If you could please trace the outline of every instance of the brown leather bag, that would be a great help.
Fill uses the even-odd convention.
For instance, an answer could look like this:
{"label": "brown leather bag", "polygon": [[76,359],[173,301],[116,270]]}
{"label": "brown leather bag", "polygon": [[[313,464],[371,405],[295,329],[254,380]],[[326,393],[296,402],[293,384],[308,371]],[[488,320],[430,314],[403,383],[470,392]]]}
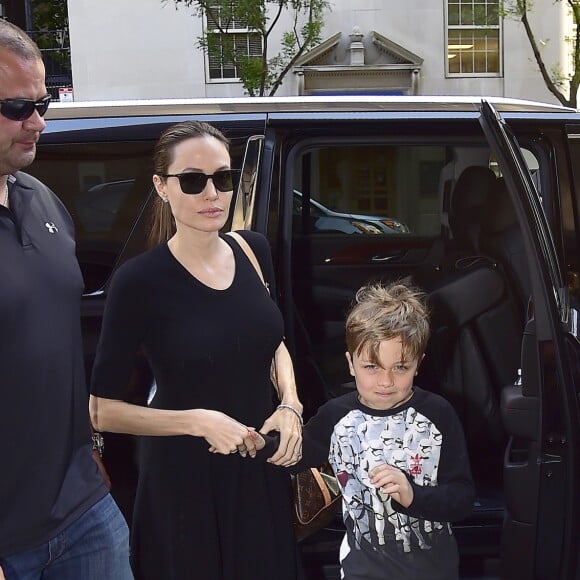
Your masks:
{"label": "brown leather bag", "polygon": [[319,468],[310,468],[292,476],[293,498],[293,516],[295,532],[299,542],[331,522],[335,517],[341,502],[341,493],[339,484],[329,465],[325,464]]}

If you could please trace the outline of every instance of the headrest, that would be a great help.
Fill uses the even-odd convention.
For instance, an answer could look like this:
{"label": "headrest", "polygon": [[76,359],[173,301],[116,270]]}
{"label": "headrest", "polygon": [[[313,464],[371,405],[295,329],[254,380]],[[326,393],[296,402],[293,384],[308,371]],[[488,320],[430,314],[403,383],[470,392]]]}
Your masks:
{"label": "headrest", "polygon": [[491,195],[496,191],[498,181],[492,170],[484,166],[470,166],[465,169],[457,180],[451,199],[449,214],[449,222],[451,231],[455,239],[464,243],[469,243],[473,249],[477,250],[479,235],[482,226],[483,212]]}
{"label": "headrest", "polygon": [[490,197],[488,201],[485,213],[484,229],[486,233],[491,234],[499,233],[507,230],[518,223],[517,217],[513,203],[502,178],[497,179],[497,188]]}

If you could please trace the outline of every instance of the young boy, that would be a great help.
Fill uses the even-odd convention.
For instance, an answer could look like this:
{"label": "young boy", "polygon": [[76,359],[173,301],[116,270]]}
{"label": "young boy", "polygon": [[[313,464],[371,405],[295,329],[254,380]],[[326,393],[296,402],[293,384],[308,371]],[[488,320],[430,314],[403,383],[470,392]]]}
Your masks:
{"label": "young boy", "polygon": [[346,534],[340,549],[342,576],[345,580],[402,579],[450,579],[458,577],[458,552],[449,522],[466,517],[473,509],[474,491],[462,427],[451,405],[441,397],[412,385],[430,333],[426,308],[420,293],[401,284],[387,286],[371,285],[359,289],[346,322],[347,361],[356,385],[356,391],[326,402],[304,428],[303,459],[291,470],[295,472],[329,461],[342,488]]}

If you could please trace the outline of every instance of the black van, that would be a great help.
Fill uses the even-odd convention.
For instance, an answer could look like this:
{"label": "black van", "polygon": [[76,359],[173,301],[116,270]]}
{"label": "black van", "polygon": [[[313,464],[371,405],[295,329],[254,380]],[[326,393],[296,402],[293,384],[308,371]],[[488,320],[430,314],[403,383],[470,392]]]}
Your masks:
{"label": "black van", "polygon": [[[278,300],[285,317],[287,342],[295,361],[298,385],[307,417],[325,400],[353,388],[344,359],[343,318],[355,290],[367,280],[409,279],[427,291],[434,333],[416,384],[444,395],[455,406],[465,429],[478,494],[472,517],[454,526],[464,563],[497,558],[503,579],[567,579],[580,577],[578,538],[580,534],[580,350],[577,321],[580,292],[580,117],[575,110],[540,103],[492,98],[336,97],[54,104],[47,113],[48,125],[41,139],[36,160],[30,170],[63,198],[77,224],[78,254],[86,285],[83,319],[87,371],[91,369],[109,277],[122,262],[144,250],[152,197],[150,158],[159,132],[170,123],[193,118],[214,123],[231,139],[233,163],[244,171],[228,227],[256,229],[269,237],[276,267]],[[132,444],[130,437],[108,436],[105,460],[116,485],[113,489],[130,519]],[[330,577],[336,564],[340,526],[329,527],[306,541],[302,547],[313,578]],[[143,360],[137,360],[132,385],[133,401],[145,403],[153,379]]]}

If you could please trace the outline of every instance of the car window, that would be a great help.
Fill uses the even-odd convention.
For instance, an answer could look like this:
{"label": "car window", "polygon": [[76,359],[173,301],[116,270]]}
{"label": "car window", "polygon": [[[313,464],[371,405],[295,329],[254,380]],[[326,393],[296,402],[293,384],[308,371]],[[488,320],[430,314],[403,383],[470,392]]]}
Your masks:
{"label": "car window", "polygon": [[[27,171],[48,185],[66,205],[75,223],[77,247],[77,255],[85,283],[85,292],[90,293],[103,288],[110,276],[132,228],[152,189],[152,155],[155,139],[138,139],[131,141],[112,141],[76,143],[40,143],[36,159]],[[235,137],[231,139],[232,167],[241,167],[242,157],[246,144],[246,138]]]}
{"label": "car window", "polygon": [[66,205],[75,223],[77,246],[77,254],[85,282],[85,291],[90,292],[100,289],[106,282],[133,224],[151,189],[151,169],[150,164],[153,142],[109,142],[103,143],[47,144],[40,147],[35,163],[27,170],[49,186]]}
{"label": "car window", "polygon": [[[523,320],[531,291],[529,271],[522,234],[513,203],[487,143],[479,133],[446,139],[426,134],[422,140],[415,136],[407,141],[378,140],[375,135],[339,138],[330,143],[326,135],[296,144],[286,157],[285,193],[292,195],[291,244],[292,266],[291,272],[292,304],[297,336],[304,335],[308,350],[304,355],[312,367],[299,369],[318,385],[321,399],[336,396],[353,385],[344,360],[344,319],[357,289],[369,281],[408,280],[426,292],[439,287],[443,278],[464,275],[463,265],[501,263],[505,278],[497,282],[513,300],[506,307],[519,320]],[[527,160],[530,171],[541,181],[539,159],[530,152]],[[510,382],[517,369],[516,351],[502,378]]]}
{"label": "car window", "polygon": [[[520,145],[523,159],[530,174],[530,176],[540,196],[542,196],[542,183],[540,169],[541,171],[540,162],[537,155],[532,150]],[[498,177],[502,177],[501,170],[495,157],[492,153],[490,156],[490,167]]]}
{"label": "car window", "polygon": [[577,306],[580,299],[580,257],[578,253],[578,247],[580,247],[580,226],[578,222],[580,218],[580,167],[578,167],[578,160],[580,160],[580,140],[575,135],[571,135],[569,141],[570,158],[577,161],[571,163],[573,184],[573,188],[568,195],[562,195],[562,215],[563,233],[569,288],[576,301]]}
{"label": "car window", "polygon": [[[413,234],[421,236],[430,236],[439,232],[438,199],[440,173],[447,160],[446,146],[369,144],[352,146],[322,146],[310,149],[298,158],[294,169],[295,179],[294,202],[295,212],[309,212],[311,220],[302,220],[302,224],[310,223],[310,231],[302,233],[365,234]],[[309,203],[304,205],[305,196]]]}

